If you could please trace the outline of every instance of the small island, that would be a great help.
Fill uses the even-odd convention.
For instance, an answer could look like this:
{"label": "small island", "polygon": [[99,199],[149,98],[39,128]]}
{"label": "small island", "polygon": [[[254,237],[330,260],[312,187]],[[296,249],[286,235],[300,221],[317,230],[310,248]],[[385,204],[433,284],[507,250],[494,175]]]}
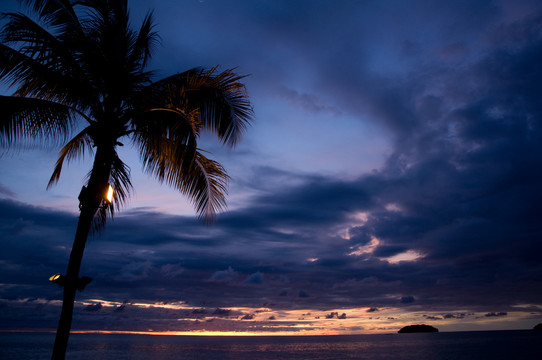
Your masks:
{"label": "small island", "polygon": [[439,330],[433,326],[422,324],[419,325],[412,325],[406,326],[402,328],[397,332],[400,333],[421,333],[434,332],[438,332]]}
{"label": "small island", "polygon": [[540,323],[536,325],[532,328],[535,330],[542,330],[542,323]]}

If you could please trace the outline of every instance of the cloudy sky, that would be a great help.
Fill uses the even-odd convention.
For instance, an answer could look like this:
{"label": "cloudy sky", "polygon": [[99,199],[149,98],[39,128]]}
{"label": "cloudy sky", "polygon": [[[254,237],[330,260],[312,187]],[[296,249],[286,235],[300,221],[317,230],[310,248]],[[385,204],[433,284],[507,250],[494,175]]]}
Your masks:
{"label": "cloudy sky", "polygon": [[[538,0],[452,1],[410,0],[311,1],[131,0],[132,23],[138,24],[149,9],[153,9],[161,40],[150,65],[160,77],[198,66],[232,68],[249,76],[244,80],[255,110],[255,121],[235,150],[223,149],[210,137],[202,138],[202,147],[224,164],[231,177],[228,208],[210,228],[198,220],[188,200],[142,173],[137,153],[128,144],[121,152],[131,169],[136,192],[128,205],[101,234],[89,240],[81,272],[94,280],[78,297],[73,326],[75,330],[209,332],[317,334],[393,332],[410,323],[429,323],[442,331],[531,328],[542,320],[542,122],[542,4]],[[0,150],[0,329],[55,329],[62,290],[47,281],[49,275],[65,271],[78,214],[77,197],[92,159],[72,163],[55,188],[45,190],[59,149]],[[2,1],[1,10],[18,10],[18,1]]]}

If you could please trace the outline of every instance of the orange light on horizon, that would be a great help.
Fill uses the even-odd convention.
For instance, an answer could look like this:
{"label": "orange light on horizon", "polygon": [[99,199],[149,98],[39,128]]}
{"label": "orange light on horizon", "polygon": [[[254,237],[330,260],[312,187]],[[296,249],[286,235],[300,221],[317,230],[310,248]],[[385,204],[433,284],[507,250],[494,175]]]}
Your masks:
{"label": "orange light on horizon", "polygon": [[113,330],[74,330],[70,333],[87,334],[121,334],[144,335],[167,336],[222,336],[226,337],[241,336],[259,337],[266,336],[264,337],[275,336],[319,336],[344,335],[344,333],[337,331],[323,332],[301,331],[294,332],[292,331],[224,331],[204,330],[170,331],[155,331],[151,330],[145,331]]}

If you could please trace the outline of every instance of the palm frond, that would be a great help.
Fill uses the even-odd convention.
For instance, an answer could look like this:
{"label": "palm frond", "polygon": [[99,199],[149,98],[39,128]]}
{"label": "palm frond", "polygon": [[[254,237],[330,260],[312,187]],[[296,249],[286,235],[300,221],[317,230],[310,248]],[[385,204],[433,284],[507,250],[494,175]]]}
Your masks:
{"label": "palm frond", "polygon": [[[153,175],[161,182],[165,182],[170,186],[178,190],[183,194],[189,197],[194,205],[200,218],[204,218],[208,223],[213,221],[217,213],[226,207],[226,203],[227,185],[229,178],[221,164],[207,158],[199,151],[190,146],[181,145],[173,148],[170,154],[173,156],[164,156],[164,152],[155,152],[147,151],[144,161],[144,169],[149,173]],[[156,154],[156,158],[151,156]]]}
{"label": "palm frond", "polygon": [[[84,45],[82,38],[63,41],[53,35],[25,15],[17,13],[11,13],[4,15],[10,20],[1,30],[0,37],[3,42],[0,46],[0,77],[11,82],[9,86],[18,86],[15,95],[41,98],[69,104],[85,104],[85,100],[90,97],[92,86],[72,51]],[[5,44],[12,44],[17,47],[11,48]]]}
{"label": "palm frond", "polygon": [[[92,1],[88,0],[82,2],[87,8],[87,19],[84,23],[85,35],[90,45],[85,48],[80,59],[85,65],[85,69],[93,80],[93,84],[100,99],[107,99],[106,102],[113,102],[117,106],[120,102],[123,109],[127,109],[131,107],[134,94],[140,91],[142,87],[150,82],[151,72],[144,71],[145,63],[149,57],[152,43],[155,35],[152,31],[152,19],[150,15],[145,19],[139,33],[132,30],[129,26],[126,3],[121,1]],[[94,117],[100,117],[100,113],[94,109]]]}
{"label": "palm frond", "polygon": [[137,35],[134,39],[130,55],[130,62],[140,64],[143,68],[147,63],[151,56],[151,51],[152,47],[159,39],[158,34],[152,29],[154,28],[153,21],[153,13],[149,12],[145,17]]}
{"label": "palm frond", "polygon": [[0,146],[9,146],[15,142],[23,140],[28,141],[39,141],[46,143],[57,141],[61,141],[67,137],[71,130],[74,124],[74,119],[71,109],[64,105],[45,100],[30,98],[26,98],[11,96],[0,96]]}
{"label": "palm frond", "polygon": [[244,87],[239,81],[245,77],[238,75],[232,70],[226,70],[215,75],[216,67],[209,70],[195,69],[168,77],[149,86],[149,90],[153,95],[153,99],[160,99],[162,107],[186,109],[197,109],[202,128],[206,129],[216,134],[223,143],[232,146],[237,144],[253,116],[253,111]]}
{"label": "palm frond", "polygon": [[252,109],[244,86],[239,81],[245,77],[238,75],[231,68],[215,75],[216,67],[207,71],[203,71],[198,74],[189,76],[186,95],[188,102],[198,104],[201,112],[200,116],[205,128],[216,133],[223,142],[231,146],[237,144],[253,116]]}
{"label": "palm frond", "polygon": [[115,209],[119,209],[125,205],[133,189],[132,182],[131,184],[130,168],[121,160],[115,151],[115,156],[113,160],[112,167],[110,178],[110,183],[114,189],[113,198],[113,202]]}
{"label": "palm frond", "polygon": [[[113,201],[110,203],[104,203],[98,210],[94,217],[93,222],[94,231],[100,232],[105,226],[108,217],[114,217],[115,211],[121,210],[121,207],[125,205],[133,189],[130,177],[130,169],[119,157],[117,152],[113,151],[112,155],[111,170],[108,183],[114,188],[113,197]],[[88,180],[92,174],[88,174]]]}
{"label": "palm frond", "polygon": [[145,166],[154,166],[149,159],[171,159],[175,158],[182,160],[179,156],[179,147],[186,146],[196,147],[196,140],[199,135],[199,123],[197,119],[198,114],[196,110],[187,112],[182,109],[158,108],[152,108],[142,113],[138,113],[132,120],[134,142],[140,147],[142,160],[144,161]]}
{"label": "palm frond", "polygon": [[140,150],[140,156],[143,163],[144,170],[157,176],[160,181],[165,181],[169,184],[173,184],[176,170],[176,168],[188,168],[192,162],[197,147],[196,138],[197,135],[194,130],[189,121],[182,121],[185,117],[173,110],[169,111],[167,110],[154,111],[146,116],[149,119],[144,126],[140,124],[133,136],[134,141]]}
{"label": "palm frond", "polygon": [[196,208],[197,213],[209,223],[214,221],[217,213],[226,207],[227,184],[230,179],[221,164],[213,160],[207,158],[201,153],[197,151],[194,163],[190,170],[183,172],[178,180],[180,185],[181,192],[190,196]]}
{"label": "palm frond", "polygon": [[[64,32],[73,31],[76,29],[80,29],[80,23],[72,4],[72,1],[68,0],[24,0],[25,4],[38,15],[41,20],[50,25],[59,28]],[[77,4],[79,2],[75,1],[73,3]]]}
{"label": "palm frond", "polygon": [[64,162],[65,161],[69,162],[74,159],[84,156],[86,151],[92,152],[92,140],[88,132],[88,128],[85,128],[65,145],[63,147],[60,152],[52,175],[50,179],[47,187],[48,189],[53,185],[58,182]]}
{"label": "palm frond", "polygon": [[146,114],[145,121],[139,119],[138,126],[133,138],[139,149],[144,171],[156,177],[160,182],[164,182],[188,196],[194,204],[198,214],[209,222],[213,219],[217,212],[225,207],[225,198],[227,183],[229,178],[221,165],[214,161],[206,158],[197,148],[197,128],[193,128],[193,117],[198,116],[197,108],[192,114],[185,114],[169,109],[157,109]]}

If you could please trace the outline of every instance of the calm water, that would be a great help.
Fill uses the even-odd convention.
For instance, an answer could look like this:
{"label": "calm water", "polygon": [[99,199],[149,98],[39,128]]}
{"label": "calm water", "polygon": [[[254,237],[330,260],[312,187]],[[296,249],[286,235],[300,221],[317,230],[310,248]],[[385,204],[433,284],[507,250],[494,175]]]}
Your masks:
{"label": "calm water", "polygon": [[[424,360],[515,359],[542,359],[542,332],[532,330],[520,331],[467,332],[447,333],[374,335],[279,337],[209,337],[175,336],[72,334],[69,347],[67,360],[93,359],[136,360],[142,359],[170,360],[239,360],[304,359],[317,360],[340,359],[355,359],[378,360],[383,359],[406,360]],[[25,359],[49,359],[54,335],[37,333],[0,333],[0,360]]]}

